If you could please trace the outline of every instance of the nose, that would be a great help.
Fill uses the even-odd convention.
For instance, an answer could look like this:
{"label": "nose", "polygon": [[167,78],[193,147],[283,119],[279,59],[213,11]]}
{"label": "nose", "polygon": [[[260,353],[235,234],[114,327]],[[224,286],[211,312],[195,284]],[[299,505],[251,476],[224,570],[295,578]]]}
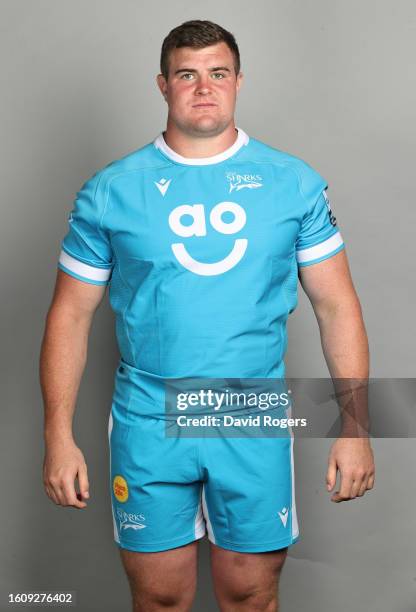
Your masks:
{"label": "nose", "polygon": [[197,81],[195,92],[196,95],[205,95],[210,93],[210,89],[209,76],[200,76]]}

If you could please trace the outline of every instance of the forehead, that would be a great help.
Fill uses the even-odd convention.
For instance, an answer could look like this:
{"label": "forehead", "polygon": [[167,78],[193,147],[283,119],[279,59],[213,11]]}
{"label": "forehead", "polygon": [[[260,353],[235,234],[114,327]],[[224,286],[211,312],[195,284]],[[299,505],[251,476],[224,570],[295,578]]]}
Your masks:
{"label": "forehead", "polygon": [[233,67],[233,55],[226,42],[222,42],[202,48],[182,47],[171,50],[169,61],[170,68],[179,68],[181,64],[189,68],[201,66],[222,66]]}

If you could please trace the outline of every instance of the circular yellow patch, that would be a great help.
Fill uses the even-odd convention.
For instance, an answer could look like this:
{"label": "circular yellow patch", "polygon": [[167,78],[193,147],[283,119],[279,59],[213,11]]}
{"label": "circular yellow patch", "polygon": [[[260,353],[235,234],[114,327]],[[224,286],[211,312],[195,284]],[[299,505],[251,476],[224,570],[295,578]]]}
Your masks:
{"label": "circular yellow patch", "polygon": [[116,475],[113,480],[113,491],[116,498],[119,502],[126,502],[129,494],[128,490],[128,486],[126,481],[121,475]]}

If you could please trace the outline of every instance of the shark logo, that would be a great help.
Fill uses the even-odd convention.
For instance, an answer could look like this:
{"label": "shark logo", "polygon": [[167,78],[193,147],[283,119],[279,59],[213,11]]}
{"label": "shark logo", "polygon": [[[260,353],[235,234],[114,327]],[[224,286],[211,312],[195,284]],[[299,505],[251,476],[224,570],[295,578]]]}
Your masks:
{"label": "shark logo", "polygon": [[283,507],[281,511],[278,512],[278,514],[281,520],[284,527],[286,527],[289,513],[288,509],[285,507]]}
{"label": "shark logo", "polygon": [[[178,262],[186,269],[196,274],[209,276],[221,274],[233,268],[243,257],[247,247],[248,241],[245,237],[234,240],[233,247],[227,256],[219,261],[211,263],[200,262],[192,257],[188,252],[183,242],[173,243],[171,247]],[[181,205],[172,210],[169,216],[169,226],[175,234],[184,238],[193,236],[204,237],[207,233],[206,229],[205,212],[204,204]],[[212,226],[215,230],[223,234],[233,234],[238,232],[246,225],[246,211],[238,204],[234,202],[220,202],[211,210],[209,219]],[[231,222],[223,222],[222,215],[226,213],[231,213],[234,218]],[[192,217],[192,224],[184,225],[181,220],[184,215]]]}
{"label": "shark logo", "polygon": [[229,194],[233,191],[239,191],[244,188],[254,189],[259,188],[263,186],[262,180],[262,176],[258,174],[245,174],[243,175],[229,172],[226,176],[229,182]]}
{"label": "shark logo", "polygon": [[140,530],[147,527],[141,521],[145,520],[144,514],[128,513],[121,508],[117,508],[117,516],[119,520],[120,527],[120,531],[130,529],[134,531]]}

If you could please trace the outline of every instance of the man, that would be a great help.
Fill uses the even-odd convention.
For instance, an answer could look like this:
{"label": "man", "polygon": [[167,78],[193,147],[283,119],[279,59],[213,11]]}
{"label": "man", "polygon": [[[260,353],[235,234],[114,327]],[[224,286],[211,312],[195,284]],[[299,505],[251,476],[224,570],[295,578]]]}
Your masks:
{"label": "man", "polygon": [[[57,504],[85,509],[89,486],[84,456],[72,438],[72,418],[86,357],[88,335],[93,315],[109,283],[121,357],[117,371],[109,426],[111,495],[115,537],[131,587],[134,610],[190,609],[196,590],[197,542],[208,530],[215,595],[222,610],[278,610],[277,584],[289,547],[299,539],[294,493],[293,439],[170,437],[165,434],[164,382],[180,377],[283,378],[287,318],[296,306],[298,277],[313,306],[319,325],[324,353],[332,378],[366,378],[368,374],[368,347],[359,301],[353,288],[342,239],[329,204],[326,182],[304,161],[255,140],[234,124],[235,101],[243,80],[237,43],[231,33],[209,21],[189,21],[171,31],[164,41],[157,84],[168,106],[167,128],[154,141],[97,172],[78,193],[63,243],[55,292],[48,315],[41,359],[41,376],[45,407],[45,445],[44,481],[47,494]],[[361,496],[374,484],[374,461],[368,438],[340,437],[331,448],[326,479],[329,492],[334,488],[339,469],[342,486],[331,498],[335,503]]]}

